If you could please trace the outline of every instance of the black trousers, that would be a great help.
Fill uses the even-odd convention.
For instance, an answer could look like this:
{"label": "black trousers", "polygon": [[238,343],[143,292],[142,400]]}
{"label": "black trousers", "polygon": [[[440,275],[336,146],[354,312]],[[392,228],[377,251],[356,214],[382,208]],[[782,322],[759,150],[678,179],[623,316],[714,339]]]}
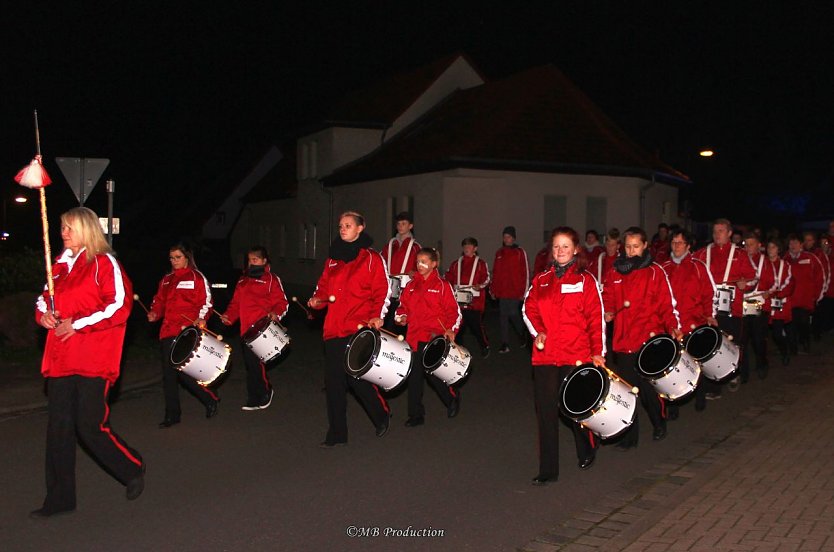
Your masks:
{"label": "black trousers", "polygon": [[448,408],[451,402],[457,395],[459,391],[448,385],[432,374],[426,374],[423,368],[423,357],[427,343],[421,341],[418,345],[418,350],[414,358],[408,378],[408,418],[423,417],[425,414],[425,409],[422,401],[424,386],[424,381],[427,381],[437,393],[444,405]]}
{"label": "black trousers", "polygon": [[830,297],[824,297],[817,305],[813,321],[817,325],[817,330],[814,334],[815,338],[820,337],[821,332],[827,332],[834,328],[834,298]]}
{"label": "black trousers", "polygon": [[482,351],[489,346],[489,342],[485,330],[483,322],[483,311],[471,309],[465,309],[461,308],[462,318],[461,324],[459,328],[458,335],[460,338],[467,331],[473,334],[477,341]]}
{"label": "black trousers", "polygon": [[[539,475],[545,477],[559,477],[559,426],[562,421],[560,417],[560,400],[559,389],[562,381],[575,366],[538,365],[533,367],[534,395],[538,429],[539,463]],[[573,431],[577,457],[581,460],[589,456],[599,445],[598,438],[575,422],[571,420],[569,423]]]}
{"label": "black trousers", "polygon": [[[733,337],[733,341],[741,347],[739,363],[739,368],[745,361],[745,353],[743,345],[744,338],[743,333],[744,329],[742,318],[729,316],[724,314],[719,314],[716,318],[719,329]],[[708,391],[718,395],[721,395],[721,383],[702,376],[695,392],[696,407],[705,405],[705,396]]]}
{"label": "black trousers", "polygon": [[797,354],[800,345],[806,353],[810,350],[811,330],[811,313],[808,309],[797,307],[792,308],[792,321],[788,328],[788,341],[791,353]]}
{"label": "black trousers", "polygon": [[499,324],[502,344],[509,344],[509,330],[511,323],[519,336],[520,342],[523,344],[529,340],[529,332],[523,321],[521,313],[521,308],[523,301],[520,299],[498,299],[499,307]]}
{"label": "black trousers", "polygon": [[76,505],[75,467],[77,438],[79,439],[93,458],[122,484],[126,484],[141,473],[142,457],[138,452],[130,447],[111,429],[108,418],[109,412],[107,401],[110,385],[105,379],[79,376],[48,378],[47,384],[48,396],[48,421],[46,445],[46,481],[47,493],[43,506],[46,512],[56,512],[74,509]]}
{"label": "black trousers", "polygon": [[247,403],[252,404],[265,404],[269,397],[272,386],[266,372],[266,366],[250,348],[241,342],[247,375]]}
{"label": "black trousers", "polygon": [[328,420],[329,426],[325,442],[334,443],[342,443],[348,441],[348,434],[346,413],[348,387],[352,390],[370,417],[375,427],[381,425],[390,414],[389,407],[376,385],[347,375],[345,371],[345,351],[351,337],[329,339],[325,341],[325,385]]}
{"label": "black trousers", "polygon": [[[615,353],[616,367],[615,372],[622,378],[633,386],[636,385],[639,389],[640,402],[648,416],[653,428],[658,428],[665,424],[665,405],[651,384],[638,374],[636,368],[638,353]],[[624,432],[621,438],[621,443],[625,446],[637,446],[639,438],[639,413],[631,427]]]}
{"label": "black trousers", "polygon": [[784,320],[771,320],[770,325],[773,339],[782,357],[787,356],[789,352],[788,345],[788,339],[787,335],[788,325],[786,325]]}
{"label": "black trousers", "polygon": [[[750,315],[742,317],[742,322],[743,328],[741,345],[744,351],[748,353],[752,350],[755,354],[756,360],[756,370],[761,373],[766,373],[768,366],[766,351],[767,320],[768,314],[764,313],[757,315]],[[749,377],[749,362],[750,354],[742,354],[739,366],[739,371],[742,381],[747,381]]]}
{"label": "black trousers", "polygon": [[383,322],[383,328],[395,334],[405,336],[407,332],[407,325],[403,326],[396,324],[395,319],[396,311],[400,303],[398,299],[390,299],[390,305]]}
{"label": "black trousers", "polygon": [[178,383],[183,385],[190,392],[206,407],[219,398],[209,389],[198,384],[195,379],[176,369],[171,362],[170,357],[175,337],[169,337],[161,340],[162,376],[165,407],[165,418],[170,420],[179,421],[181,417],[181,404],[180,404]]}

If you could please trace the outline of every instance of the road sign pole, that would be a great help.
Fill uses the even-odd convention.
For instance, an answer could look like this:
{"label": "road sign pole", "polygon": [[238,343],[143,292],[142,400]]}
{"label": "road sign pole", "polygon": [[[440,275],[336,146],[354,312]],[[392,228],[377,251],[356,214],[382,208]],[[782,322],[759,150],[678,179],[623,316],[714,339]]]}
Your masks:
{"label": "road sign pole", "polygon": [[106,189],[108,196],[108,208],[108,243],[112,248],[113,240],[113,203],[115,187],[115,181],[112,179],[108,179],[106,182]]}

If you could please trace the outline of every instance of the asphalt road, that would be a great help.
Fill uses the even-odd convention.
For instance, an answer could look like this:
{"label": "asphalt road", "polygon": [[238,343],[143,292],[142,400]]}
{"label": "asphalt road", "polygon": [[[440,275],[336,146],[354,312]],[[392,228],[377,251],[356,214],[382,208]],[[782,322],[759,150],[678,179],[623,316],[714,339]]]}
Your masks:
{"label": "asphalt road", "polygon": [[[126,502],[123,488],[79,449],[77,470],[78,508],[73,514],[42,521],[28,520],[27,513],[41,505],[44,493],[43,468],[46,414],[34,412],[0,421],[2,492],[0,496],[0,541],[6,550],[512,550],[615,490],[625,480],[672,456],[689,441],[699,439],[717,424],[733,424],[740,411],[774,393],[791,372],[777,368],[765,382],[754,379],[737,393],[725,392],[723,400],[710,402],[706,412],[696,414],[691,403],[682,407],[680,420],[670,423],[667,439],[653,443],[644,412],[639,449],[625,453],[603,446],[592,469],[581,472],[576,465],[571,434],[565,426],[561,432],[561,476],[558,483],[541,488],[529,485],[537,470],[536,435],[529,352],[515,347],[510,354],[474,359],[471,375],[463,388],[461,413],[449,420],[438,397],[426,386],[426,426],[406,429],[406,394],[389,397],[394,415],[389,433],[380,439],[356,400],[348,399],[349,446],[327,450],[317,447],[326,431],[322,349],[319,331],[296,318],[289,322],[293,351],[269,372],[278,395],[269,410],[254,412],[240,411],[245,398],[242,358],[236,353],[232,373],[219,389],[222,400],[218,417],[206,421],[201,405],[182,390],[183,423],[164,431],[156,428],[163,415],[160,385],[124,394],[112,405],[111,426],[147,459],[146,492],[136,502]],[[498,321],[489,318],[494,343]]]}

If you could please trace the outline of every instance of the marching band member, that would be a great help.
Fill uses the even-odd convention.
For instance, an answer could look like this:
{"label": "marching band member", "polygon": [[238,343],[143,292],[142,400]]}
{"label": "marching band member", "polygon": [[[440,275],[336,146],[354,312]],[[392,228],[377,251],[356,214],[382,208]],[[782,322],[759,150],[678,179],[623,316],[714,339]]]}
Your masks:
{"label": "marching band member", "polygon": [[[731,221],[721,218],[714,221],[712,230],[713,242],[695,253],[693,257],[705,263],[716,285],[716,319],[721,330],[731,336],[737,344],[742,342],[743,293],[752,289],[751,283],[755,276],[755,272],[742,248],[731,242],[733,233]],[[703,380],[707,399],[713,400],[721,397],[721,389],[719,385],[709,380]],[[737,376],[730,380],[729,387],[731,391],[737,391],[741,378]],[[741,356],[746,353],[742,349]]]}
{"label": "marching band member", "polygon": [[585,239],[584,249],[582,252],[586,258],[586,266],[591,267],[596,265],[597,259],[606,251],[600,241],[599,234],[595,230],[591,229],[586,232]]}
{"label": "marching band member", "polygon": [[[257,245],[247,251],[247,268],[238,281],[232,299],[224,313],[219,317],[226,326],[240,320],[240,333],[242,337],[252,325],[265,316],[275,321],[279,320],[287,314],[288,302],[280,278],[271,272],[268,253],[265,247]],[[269,407],[275,394],[266,372],[266,366],[248,346],[243,346],[243,353],[247,374],[247,401],[241,410],[248,411],[265,409]]]}
{"label": "marching band member", "polygon": [[[422,360],[426,346],[435,336],[445,334],[446,339],[453,343],[461,320],[461,314],[452,289],[449,283],[441,279],[437,269],[439,258],[438,252],[432,248],[423,248],[417,254],[417,275],[406,287],[401,296],[401,301],[396,313],[396,322],[402,326],[408,325],[406,340],[411,348],[416,354],[408,379],[408,417],[405,424],[408,428],[423,425],[425,418],[425,410],[422,400],[425,376]],[[460,405],[460,391],[451,386],[446,385],[434,375],[430,374],[427,379],[438,394],[446,407],[448,417],[453,418],[458,414]]]}
{"label": "marching band member", "polygon": [[802,243],[799,236],[791,233],[788,238],[788,252],[783,259],[790,265],[793,279],[795,280],[795,288],[791,297],[792,311],[792,322],[789,328],[789,344],[792,354],[796,355],[801,344],[803,354],[810,354],[811,328],[811,317],[814,312],[817,302],[821,299],[824,293],[824,274],[823,265],[816,256],[802,249]]}
{"label": "marching band member", "polygon": [[455,290],[462,289],[473,290],[472,302],[460,305],[462,312],[462,321],[459,331],[459,335],[468,329],[475,337],[480,348],[482,358],[487,358],[490,352],[489,343],[484,326],[483,319],[486,301],[486,289],[490,282],[489,268],[486,261],[477,255],[478,243],[477,238],[469,237],[462,239],[462,255],[451,264],[445,275],[445,280],[452,284]]}
{"label": "marching band member", "polygon": [[771,291],[770,300],[766,302],[765,308],[768,313],[769,322],[773,337],[781,356],[783,366],[788,366],[790,359],[787,329],[792,320],[791,297],[795,287],[795,281],[792,277],[791,267],[781,256],[781,245],[777,240],[773,239],[768,241],[766,250],[769,264],[774,274],[774,285]]}
{"label": "marching band member", "polygon": [[[765,313],[764,305],[769,303],[770,293],[775,283],[773,271],[766,268],[766,255],[762,253],[760,238],[754,233],[750,232],[745,235],[744,246],[751,264],[755,270],[754,289],[744,294],[744,301],[748,308],[742,318],[743,329],[741,347],[749,353],[748,344],[756,356],[756,370],[760,379],[764,379],[768,371],[768,364],[766,352],[766,341],[768,317]],[[747,383],[749,376],[749,354],[743,354],[740,360],[739,373],[742,383]],[[748,314],[753,304],[759,305],[758,309]]]}
{"label": "marching band member", "polygon": [[[614,263],[619,256],[621,247],[620,236],[620,231],[616,228],[611,228],[606,234],[604,245],[605,251],[598,257],[595,269],[595,274],[599,288],[602,290],[603,284],[609,272],[613,270]],[[611,347],[613,338],[614,326],[614,322],[606,323],[606,360],[613,365]]]}
{"label": "marching band member", "polygon": [[[605,338],[601,296],[595,279],[585,268],[585,259],[580,253],[579,235],[572,228],[560,227],[552,232],[552,262],[548,270],[537,275],[526,295],[523,311],[526,325],[535,340],[532,355],[535,404],[538,424],[539,444],[539,473],[532,481],[535,486],[557,481],[559,474],[559,388],[562,381],[578,362],[604,366]],[[598,440],[591,432],[572,423],[580,470],[590,468],[594,461]]]}
{"label": "marching band member", "polygon": [[670,237],[670,227],[665,223],[660,223],[657,228],[657,233],[653,238],[651,243],[650,252],[654,261],[660,264],[664,263],[668,258],[671,250]]}
{"label": "marching band member", "polygon": [[546,243],[537,253],[534,259],[534,266],[532,276],[533,279],[534,277],[548,269],[549,264],[552,262],[551,247],[549,243]]}
{"label": "marching band member", "polygon": [[347,345],[360,324],[379,330],[390,304],[389,299],[390,292],[384,260],[379,253],[370,248],[373,240],[364,233],[365,225],[364,217],[357,212],[344,212],[339,219],[339,235],[330,246],[330,253],[315,291],[307,305],[314,309],[328,309],[324,322],[323,333],[326,359],[325,376],[328,422],[328,431],[321,447],[328,448],[347,444],[348,434],[346,411],[348,386],[353,391],[368,413],[376,429],[376,436],[381,437],[388,431],[390,420],[390,408],[376,386],[366,381],[350,377],[345,373],[344,358]]}
{"label": "marching band member", "polygon": [[[689,331],[700,325],[706,324],[717,326],[713,304],[714,292],[714,282],[705,264],[691,256],[691,249],[694,239],[688,232],[679,229],[671,233],[671,253],[669,259],[661,265],[668,276],[673,295],[677,302],[677,307],[683,331]],[[695,407],[698,412],[705,409],[705,394],[703,380],[695,389]],[[673,403],[668,406],[669,419],[677,418],[678,407]]]}
{"label": "marching band member", "polygon": [[171,362],[171,354],[175,340],[184,325],[188,325],[187,319],[192,321],[197,326],[203,328],[212,306],[210,289],[207,279],[197,268],[192,251],[189,247],[181,242],[169,248],[169,260],[173,271],[161,280],[148,312],[147,319],[151,322],[162,320],[160,332],[163,385],[165,404],[165,413],[163,421],[159,423],[159,429],[166,429],[181,422],[181,409],[178,386],[178,381],[192,393],[205,407],[207,419],[214,417],[217,413],[219,399],[216,394],[206,387],[199,385],[194,378],[176,369]]}
{"label": "marching band member", "polygon": [[[640,389],[640,398],[653,426],[653,440],[665,439],[667,431],[663,404],[652,386],[636,373],[636,364],[639,351],[645,341],[654,334],[666,332],[679,340],[682,336],[675,300],[666,274],[660,266],[652,261],[645,231],[637,227],[631,227],[624,232],[625,255],[617,259],[603,286],[603,299],[606,323],[616,319],[613,344],[618,375]],[[633,425],[625,433],[618,445],[621,449],[637,447],[639,435],[638,416]]]}
{"label": "marching band member", "polygon": [[499,302],[499,315],[502,344],[498,352],[504,354],[509,352],[509,327],[511,323],[519,334],[523,347],[527,342],[526,332],[521,316],[520,308],[530,281],[529,266],[526,253],[516,242],[516,229],[512,225],[504,228],[502,235],[503,246],[496,252],[490,289],[490,294]]}
{"label": "marching band member", "polygon": [[[819,306],[821,321],[821,331],[827,332],[834,328],[834,286],[829,275],[829,284],[822,300]],[[834,268],[834,250],[832,242],[829,235],[821,236],[820,243],[820,247],[827,258],[828,266]]]}
{"label": "marching band member", "polygon": [[75,474],[76,442],[78,438],[94,459],[125,486],[128,500],[136,499],[143,492],[145,467],[141,455],[121,439],[109,425],[108,393],[120,374],[120,363],[127,321],[133,302],[132,285],[121,265],[115,258],[100,228],[97,215],[86,207],[75,207],[61,216],[61,234],[65,249],[53,266],[55,312],[47,310],[49,295],[46,291],[37,299],[35,316],[38,323],[48,330],[41,370],[48,388],[48,418],[46,452],[46,495],[42,507],[29,513],[31,518],[45,518],[74,511],[76,507],[76,485]]}
{"label": "marching band member", "polygon": [[825,319],[829,316],[830,302],[827,298],[827,293],[830,286],[831,274],[831,266],[828,255],[823,251],[822,247],[817,247],[817,232],[807,231],[803,233],[803,249],[812,254],[818,259],[823,269],[824,281],[822,293],[815,306],[814,313],[811,320],[814,340],[818,341],[821,339],[821,335]]}
{"label": "marching band member", "polygon": [[[420,244],[416,242],[412,233],[414,225],[412,215],[407,212],[401,212],[396,217],[396,226],[397,234],[388,241],[386,256],[386,264],[389,276],[407,275],[414,278],[416,271],[416,261],[417,253],[421,248]],[[393,319],[399,300],[391,297],[391,305],[384,321],[384,327],[396,333],[403,333]]]}

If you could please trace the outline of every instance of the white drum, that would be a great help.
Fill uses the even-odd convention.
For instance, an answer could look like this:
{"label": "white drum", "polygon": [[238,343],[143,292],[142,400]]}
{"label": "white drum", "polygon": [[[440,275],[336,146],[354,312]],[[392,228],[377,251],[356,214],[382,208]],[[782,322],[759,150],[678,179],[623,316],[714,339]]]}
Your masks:
{"label": "white drum", "polygon": [[732,303],[735,297],[736,288],[733,286],[717,285],[715,290],[714,303],[717,313],[731,314]]}
{"label": "white drum", "polygon": [[455,295],[455,299],[459,304],[464,305],[468,305],[472,303],[474,297],[474,293],[470,290],[457,289],[454,291]]}
{"label": "white drum", "polygon": [[425,372],[438,378],[447,385],[452,385],[468,375],[471,355],[466,348],[452,343],[443,336],[438,336],[427,343],[423,352],[422,362]]}
{"label": "white drum", "polygon": [[675,400],[687,396],[695,390],[701,370],[699,364],[688,352],[684,350],[681,344],[669,334],[659,334],[646,341],[639,351],[636,368],[639,375],[648,381],[661,397],[671,400]]}
{"label": "white drum", "polygon": [[182,330],[174,340],[171,351],[170,360],[174,367],[193,378],[202,386],[207,386],[211,384],[221,375],[225,373],[231,358],[231,347],[205,331],[195,326],[188,326]]}
{"label": "white drum", "polygon": [[719,381],[733,374],[737,368],[741,352],[739,346],[733,343],[729,335],[717,328],[707,325],[697,327],[685,337],[684,346],[687,352],[700,363],[704,376],[712,380]]}
{"label": "white drum", "polygon": [[243,334],[242,339],[246,345],[250,348],[261,361],[265,363],[280,355],[289,344],[291,340],[285,328],[279,323],[270,319],[269,316],[265,316],[256,322]]}
{"label": "white drum", "polygon": [[559,390],[560,409],[563,414],[604,439],[616,436],[631,426],[635,418],[638,397],[634,390],[621,380],[612,378],[608,371],[590,364],[584,364],[573,369],[563,381]]}
{"label": "white drum", "polygon": [[784,304],[784,299],[775,297],[770,297],[770,305],[771,311],[782,311]]}
{"label": "white drum", "polygon": [[743,316],[751,316],[760,315],[764,306],[764,302],[760,295],[753,297],[745,297],[743,301]]}
{"label": "white drum", "polygon": [[410,276],[406,274],[397,275],[389,276],[390,296],[391,299],[399,299],[403,290],[411,280]]}
{"label": "white drum", "polygon": [[412,352],[408,344],[404,341],[400,341],[395,337],[371,328],[362,328],[353,335],[348,344],[345,354],[345,369],[347,374],[357,379],[361,379],[378,386],[386,391],[390,391],[406,380],[411,370]]}

